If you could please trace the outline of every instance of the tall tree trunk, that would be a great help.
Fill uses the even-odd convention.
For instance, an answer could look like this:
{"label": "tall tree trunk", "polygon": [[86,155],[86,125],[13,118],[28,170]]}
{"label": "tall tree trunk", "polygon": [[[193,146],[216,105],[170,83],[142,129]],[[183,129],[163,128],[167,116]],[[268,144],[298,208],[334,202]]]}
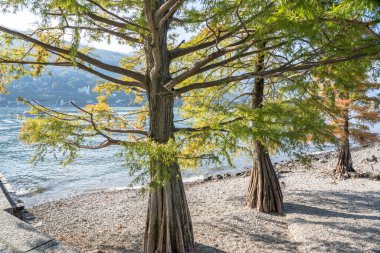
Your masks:
{"label": "tall tree trunk", "polygon": [[334,171],[334,174],[338,176],[340,178],[344,177],[347,172],[355,172],[353,166],[350,148],[349,135],[350,137],[349,128],[349,116],[348,109],[345,109],[343,113],[344,124],[343,129],[343,135],[341,140],[339,156],[337,165]]}
{"label": "tall tree trunk", "polygon": [[[251,172],[247,198],[247,206],[251,208],[255,208],[259,211],[269,213],[274,212],[283,213],[283,200],[281,188],[269,155],[266,149],[259,141],[255,141],[253,145],[254,151],[254,163]],[[252,104],[253,109],[258,109],[263,106],[264,98],[264,84],[265,86],[264,78],[256,78],[253,91]],[[264,68],[265,58],[264,54],[260,54],[256,61],[256,71],[262,71]],[[263,44],[261,48],[265,48],[265,44]]]}
{"label": "tall tree trunk", "polygon": [[[176,160],[170,165],[163,163],[161,159],[151,158],[150,165],[150,176],[152,182],[159,181],[165,181],[165,184],[156,184],[149,194],[149,198],[144,245],[144,253],[180,253],[195,252],[192,224],[178,161]],[[144,46],[147,63],[147,75],[149,78],[145,84],[148,93],[148,97],[150,117],[149,136],[153,141],[163,144],[174,138],[174,95],[163,87],[171,78],[169,70],[170,62],[169,53],[167,47],[167,34],[169,27],[169,20],[165,21],[163,25],[159,25],[159,17],[155,16],[158,9],[166,2],[162,0],[145,0],[145,7],[147,22],[151,33],[144,40]]]}

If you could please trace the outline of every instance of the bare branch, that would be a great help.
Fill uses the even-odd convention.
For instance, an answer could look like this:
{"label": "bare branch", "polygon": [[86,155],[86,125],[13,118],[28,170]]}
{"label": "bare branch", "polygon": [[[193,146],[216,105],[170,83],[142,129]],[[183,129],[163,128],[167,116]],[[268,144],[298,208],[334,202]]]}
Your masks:
{"label": "bare branch", "polygon": [[[96,6],[106,13],[122,21],[127,24],[135,27],[139,29],[145,30],[147,31],[148,29],[144,27],[130,21],[115,14],[108,10],[98,3],[94,1],[90,0],[86,0]],[[106,23],[104,19],[102,22]],[[124,27],[126,26],[122,27],[120,28],[126,28]],[[99,16],[95,17],[98,18]],[[101,16],[100,18],[102,18]]]}
{"label": "bare branch", "polygon": [[0,59],[0,63],[3,64],[14,64],[31,65],[44,65],[61,66],[72,66],[74,65],[70,62],[43,62],[27,61],[9,60],[4,59]]}
{"label": "bare branch", "polygon": [[173,16],[175,12],[181,5],[183,1],[184,0],[179,0],[165,15],[159,22],[159,28],[163,27],[164,23],[172,16]]}
{"label": "bare branch", "polygon": [[113,141],[107,140],[97,145],[91,145],[75,144],[71,144],[79,148],[88,149],[93,149],[93,150],[105,148],[112,145],[119,145],[123,142],[122,141],[116,140],[111,140]]}
{"label": "bare branch", "polygon": [[[249,29],[244,28],[244,21],[240,18],[239,23],[239,24],[230,31],[222,35],[218,35],[217,38],[213,39],[213,40],[202,43],[184,48],[177,48],[170,51],[170,55],[171,59],[173,59],[192,53],[197,51],[203,49],[210,47],[224,40],[233,36],[243,28],[244,29],[244,33],[250,33]],[[274,2],[273,2],[268,5],[262,10],[258,13],[249,18],[249,20],[253,20],[267,11],[274,6],[275,6]]]}
{"label": "bare branch", "polygon": [[111,77],[111,76],[106,75],[80,63],[77,63],[77,67],[87,72],[95,75],[104,79],[105,80],[112,82],[116,84],[121,84],[119,85],[127,86],[136,91],[140,92],[141,90],[135,88],[145,89],[143,85],[140,82],[126,81]]}
{"label": "bare branch", "polygon": [[119,133],[136,134],[147,136],[148,136],[148,132],[143,130],[131,129],[117,129],[103,128],[104,130],[108,132]]}
{"label": "bare branch", "polygon": [[160,17],[163,17],[167,11],[177,4],[180,0],[169,0],[162,4],[161,6],[155,13],[155,19],[158,20],[162,18]]}

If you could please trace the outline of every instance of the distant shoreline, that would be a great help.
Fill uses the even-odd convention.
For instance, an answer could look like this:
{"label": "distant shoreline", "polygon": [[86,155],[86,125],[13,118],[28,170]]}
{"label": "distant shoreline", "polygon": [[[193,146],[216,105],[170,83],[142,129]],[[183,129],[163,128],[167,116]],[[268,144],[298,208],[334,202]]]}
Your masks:
{"label": "distant shoreline", "polygon": [[[223,172],[208,172],[204,174],[185,177],[183,179],[185,185],[192,185],[204,183],[209,181],[226,179],[230,178],[239,177],[247,177],[250,172],[250,167],[234,168],[220,170]],[[75,193],[68,195],[70,196],[45,201],[38,203],[34,203],[28,207],[32,207],[53,201],[66,200],[75,197],[93,193],[104,192],[109,192],[123,190],[137,190],[142,188],[144,186],[121,186],[117,187],[110,187],[99,189],[90,189],[83,192]],[[18,198],[22,200],[24,196],[35,195],[49,190],[45,188],[36,188],[31,190],[31,192],[19,193],[21,192],[15,192],[15,194]],[[329,150],[323,151],[324,150],[307,153],[306,152],[305,157],[314,158],[319,156],[322,157],[337,152],[333,150]],[[285,164],[292,163],[299,160],[286,157],[290,159],[282,159],[279,161],[273,162],[276,170],[280,168]],[[378,144],[367,144],[369,145],[361,146],[353,145],[352,151],[356,151],[368,147],[372,147]]]}

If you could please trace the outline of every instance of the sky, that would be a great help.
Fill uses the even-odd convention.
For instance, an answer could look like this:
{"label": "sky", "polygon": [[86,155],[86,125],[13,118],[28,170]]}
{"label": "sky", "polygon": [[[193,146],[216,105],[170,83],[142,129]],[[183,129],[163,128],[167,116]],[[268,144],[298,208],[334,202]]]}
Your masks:
{"label": "sky", "polygon": [[[0,13],[0,25],[8,28],[15,29],[21,31],[25,31],[35,27],[33,24],[38,21],[38,17],[29,12],[24,11],[22,12],[18,12],[18,14],[6,14]],[[109,50],[118,52],[123,53],[130,53],[133,49],[126,45],[120,45],[114,39],[109,45],[106,41],[102,42],[91,42],[87,41],[82,43],[96,48]]]}

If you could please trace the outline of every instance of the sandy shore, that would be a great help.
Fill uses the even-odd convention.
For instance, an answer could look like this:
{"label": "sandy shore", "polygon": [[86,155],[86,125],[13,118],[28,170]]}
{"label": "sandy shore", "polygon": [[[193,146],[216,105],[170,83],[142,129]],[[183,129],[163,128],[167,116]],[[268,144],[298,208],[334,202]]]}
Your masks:
{"label": "sandy shore", "polygon": [[[187,185],[187,194],[194,227],[195,238],[199,252],[346,252],[380,252],[380,181],[361,179],[335,180],[330,174],[336,163],[337,154],[333,152],[311,156],[312,160],[311,165],[304,165],[296,161],[276,165],[283,188],[286,215],[282,216],[259,213],[245,207],[245,196],[249,177],[235,177],[227,179],[209,181],[204,183]],[[85,252],[142,252],[143,238],[146,212],[147,196],[141,196],[136,190],[121,190],[117,191],[92,193],[68,199],[43,204],[29,210],[37,218],[33,224],[60,240],[73,245]],[[379,174],[380,170],[380,145],[357,149],[353,153],[354,166],[359,171],[364,172],[368,171]]]}

